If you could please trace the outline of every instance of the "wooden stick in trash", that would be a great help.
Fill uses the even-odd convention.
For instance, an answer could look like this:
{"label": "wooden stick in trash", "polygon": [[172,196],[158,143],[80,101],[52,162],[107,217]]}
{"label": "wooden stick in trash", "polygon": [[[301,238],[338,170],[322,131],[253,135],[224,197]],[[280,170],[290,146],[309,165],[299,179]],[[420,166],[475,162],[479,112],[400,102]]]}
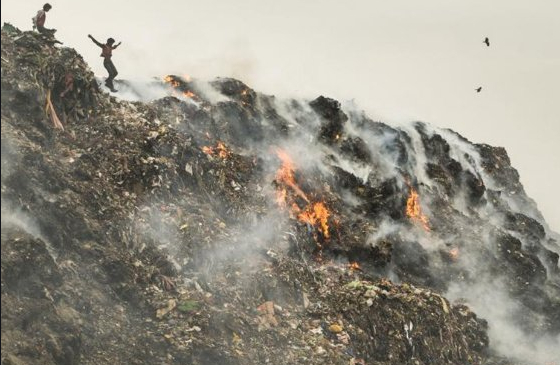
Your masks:
{"label": "wooden stick in trash", "polygon": [[64,128],[57,115],[53,105],[51,101],[51,92],[50,88],[47,92],[46,103],[45,109],[47,114],[50,114],[51,119],[53,123],[54,127],[60,129],[64,131]]}

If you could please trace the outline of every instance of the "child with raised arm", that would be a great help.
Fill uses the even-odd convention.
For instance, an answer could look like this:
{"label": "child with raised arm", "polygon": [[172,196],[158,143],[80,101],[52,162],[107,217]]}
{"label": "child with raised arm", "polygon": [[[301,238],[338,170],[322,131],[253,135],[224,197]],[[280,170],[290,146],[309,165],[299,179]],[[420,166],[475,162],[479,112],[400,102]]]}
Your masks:
{"label": "child with raised arm", "polygon": [[108,71],[109,77],[106,79],[105,84],[113,93],[118,91],[114,88],[113,81],[116,76],[117,76],[118,72],[111,59],[112,55],[112,50],[116,49],[121,43],[114,45],[115,41],[113,38],[108,38],[106,44],[102,44],[90,35],[88,36],[91,40],[102,49],[101,57],[105,58],[103,64],[107,71]]}

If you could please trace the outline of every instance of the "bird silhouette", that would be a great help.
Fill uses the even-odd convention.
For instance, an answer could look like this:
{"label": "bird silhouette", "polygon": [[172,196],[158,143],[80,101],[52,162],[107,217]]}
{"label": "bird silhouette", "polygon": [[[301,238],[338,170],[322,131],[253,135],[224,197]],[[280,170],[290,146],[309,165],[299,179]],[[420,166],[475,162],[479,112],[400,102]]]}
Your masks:
{"label": "bird silhouette", "polygon": [[482,87],[479,87],[475,89],[477,93],[480,93],[482,89]]}
{"label": "bird silhouette", "polygon": [[483,42],[484,43],[488,46],[490,46],[489,38],[487,36]]}

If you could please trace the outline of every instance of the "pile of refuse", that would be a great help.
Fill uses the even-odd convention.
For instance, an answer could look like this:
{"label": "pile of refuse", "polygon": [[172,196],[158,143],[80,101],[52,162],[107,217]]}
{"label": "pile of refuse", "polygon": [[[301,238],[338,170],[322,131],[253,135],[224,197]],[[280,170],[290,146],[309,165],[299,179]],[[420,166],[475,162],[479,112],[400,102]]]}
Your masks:
{"label": "pile of refuse", "polygon": [[169,89],[168,97],[143,103],[122,101],[102,91],[89,67],[74,49],[62,48],[34,33],[3,25],[2,40],[2,364],[178,364],[516,364],[525,360],[522,353],[504,353],[494,331],[494,318],[472,312],[483,283],[500,285],[499,293],[517,318],[510,323],[521,332],[554,338],[560,331],[560,281],[558,236],[552,232],[523,188],[503,149],[471,143],[455,133],[417,122],[405,130],[374,121],[356,108],[322,96],[311,101],[283,100],[256,92],[237,79],[221,78],[208,82],[169,75],[158,86]]}

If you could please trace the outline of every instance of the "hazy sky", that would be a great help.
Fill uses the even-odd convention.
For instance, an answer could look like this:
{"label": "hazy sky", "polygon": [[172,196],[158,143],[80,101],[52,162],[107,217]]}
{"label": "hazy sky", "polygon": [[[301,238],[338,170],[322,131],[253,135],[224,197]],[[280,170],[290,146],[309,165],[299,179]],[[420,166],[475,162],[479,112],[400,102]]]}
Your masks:
{"label": "hazy sky", "polygon": [[[99,50],[87,37],[88,32],[102,42],[110,36],[123,43],[113,58],[122,78],[144,78],[172,73],[185,74],[200,78],[223,76],[238,77],[256,90],[281,96],[315,97],[321,94],[343,100],[353,99],[375,118],[390,124],[419,120],[457,131],[472,141],[505,147],[529,195],[535,199],[552,229],[560,231],[559,185],[560,149],[557,140],[560,136],[560,0],[337,0],[299,0],[271,1],[263,0],[209,1],[174,0],[124,2],[101,0],[96,1],[52,0],[53,9],[48,13],[46,26],[57,28],[59,39],[82,54],[98,75],[105,76]],[[24,29],[31,29],[31,19],[44,2],[2,0],[2,19]],[[487,48],[482,42],[485,36],[490,37],[491,47]],[[479,95],[473,90],[479,86],[484,87]]]}

